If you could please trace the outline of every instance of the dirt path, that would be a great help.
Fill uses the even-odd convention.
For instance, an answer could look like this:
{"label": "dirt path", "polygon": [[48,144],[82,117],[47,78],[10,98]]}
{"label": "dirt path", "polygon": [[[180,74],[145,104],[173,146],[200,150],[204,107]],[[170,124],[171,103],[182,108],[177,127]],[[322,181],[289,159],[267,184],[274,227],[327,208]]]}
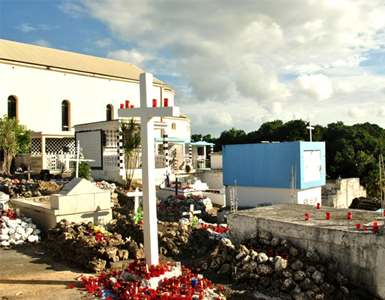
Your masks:
{"label": "dirt path", "polygon": [[[88,275],[61,262],[53,260],[51,256],[47,254],[43,255],[36,255],[34,251],[42,252],[46,251],[38,244],[33,245],[26,245],[6,250],[1,248],[0,253],[0,298],[3,299],[58,299],[69,300],[84,299],[83,289],[81,289],[81,281],[76,280],[81,274]],[[74,285],[75,289],[68,289],[69,285]]]}

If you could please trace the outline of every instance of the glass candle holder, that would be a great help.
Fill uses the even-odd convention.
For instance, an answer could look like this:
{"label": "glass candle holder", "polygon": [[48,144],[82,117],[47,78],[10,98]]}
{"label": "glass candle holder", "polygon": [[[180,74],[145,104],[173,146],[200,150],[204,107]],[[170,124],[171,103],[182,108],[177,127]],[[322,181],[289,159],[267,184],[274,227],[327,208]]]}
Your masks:
{"label": "glass candle holder", "polygon": [[348,212],[348,215],[347,217],[350,221],[352,218],[352,213],[350,212]]}
{"label": "glass candle holder", "polygon": [[331,216],[330,218],[330,213],[328,211],[326,214],[326,219],[330,220]]}

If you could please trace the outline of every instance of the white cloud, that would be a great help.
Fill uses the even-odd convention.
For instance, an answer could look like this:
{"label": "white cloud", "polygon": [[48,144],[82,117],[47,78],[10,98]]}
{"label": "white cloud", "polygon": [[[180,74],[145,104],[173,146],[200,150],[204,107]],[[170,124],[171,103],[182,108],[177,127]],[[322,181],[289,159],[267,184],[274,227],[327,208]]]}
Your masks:
{"label": "white cloud", "polygon": [[31,26],[27,23],[23,23],[25,24],[19,24],[21,25],[17,26],[17,30],[18,29],[23,32],[26,33],[30,33],[28,32],[37,30],[36,28]]}
{"label": "white cloud", "polygon": [[119,50],[107,53],[107,58],[123,61],[131,63],[136,66],[141,67],[143,66],[144,61],[152,59],[151,55],[146,55],[140,52],[135,49],[132,49],[128,51],[126,50]]}
{"label": "white cloud", "polygon": [[317,100],[324,100],[330,98],[333,92],[332,86],[330,81],[328,77],[322,74],[318,74],[316,75],[301,75],[296,79],[295,83],[301,92]]}
{"label": "white cloud", "polygon": [[34,44],[39,46],[46,47],[52,47],[50,43],[51,42],[46,41],[42,39],[35,41]]}
{"label": "white cloud", "polygon": [[102,40],[99,40],[95,42],[98,47],[103,47],[101,48],[107,47],[111,45],[111,40],[112,39],[106,38]]}
{"label": "white cloud", "polygon": [[365,110],[361,108],[357,107],[353,107],[348,111],[348,115],[353,118],[358,118],[365,114]]}
{"label": "white cloud", "polygon": [[[376,55],[383,55],[382,50],[385,46],[385,7],[381,0],[268,1],[174,1],[162,0],[158,1],[144,0],[140,1],[76,0],[63,2],[61,9],[77,18],[86,14],[107,25],[115,40],[119,39],[132,47],[108,53],[107,57],[127,61],[149,72],[173,77],[169,85],[177,91],[176,102],[189,103],[185,112],[195,117],[194,122],[202,121],[202,125],[223,122],[223,130],[232,123],[256,130],[255,123],[278,116],[285,121],[313,116],[312,122],[324,125],[339,120],[350,121],[354,114],[358,122],[365,122],[368,114],[374,117],[370,121],[385,126],[385,121],[376,113],[383,102],[383,95],[379,87],[385,86],[384,74],[371,66]],[[215,120],[218,103],[226,103],[239,102],[239,107],[224,106],[222,116]],[[367,109],[367,115],[359,113],[350,107],[360,108],[364,101],[370,104],[371,110]],[[195,111],[202,111],[203,104],[211,120],[205,119]],[[303,105],[314,99],[311,108]]]}
{"label": "white cloud", "polygon": [[381,117],[385,117],[385,106],[381,106],[379,109],[378,115]]}

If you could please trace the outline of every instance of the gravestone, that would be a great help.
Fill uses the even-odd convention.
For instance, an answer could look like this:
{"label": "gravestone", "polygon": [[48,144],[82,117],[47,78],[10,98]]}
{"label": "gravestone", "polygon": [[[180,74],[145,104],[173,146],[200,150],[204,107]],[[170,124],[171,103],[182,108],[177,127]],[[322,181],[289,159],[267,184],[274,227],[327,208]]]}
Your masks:
{"label": "gravestone", "polygon": [[154,117],[179,117],[179,107],[155,107],[152,96],[153,86],[153,75],[145,72],[140,75],[140,108],[125,108],[118,109],[118,117],[140,117],[141,123],[142,160],[143,205],[144,231],[144,243],[146,263],[149,265],[157,265],[159,260],[158,237],[157,225],[156,202],[155,166],[154,128]]}

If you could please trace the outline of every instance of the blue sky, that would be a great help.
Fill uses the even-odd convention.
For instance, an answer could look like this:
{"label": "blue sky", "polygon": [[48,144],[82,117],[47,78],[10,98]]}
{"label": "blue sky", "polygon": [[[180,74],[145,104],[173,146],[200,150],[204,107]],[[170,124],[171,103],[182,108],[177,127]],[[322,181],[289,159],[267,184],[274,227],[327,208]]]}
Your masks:
{"label": "blue sky", "polygon": [[210,134],[216,137],[223,131],[234,127],[247,133],[258,129],[263,122],[279,119],[286,121],[300,119],[325,126],[330,123],[341,121],[348,125],[366,122],[375,123],[385,129],[385,6],[382,0],[318,0],[257,0],[253,1],[181,0],[177,1],[157,0],[40,0],[0,0],[0,38],[10,40],[129,62],[154,75],[176,91],[175,103],[192,121],[192,133]]}

